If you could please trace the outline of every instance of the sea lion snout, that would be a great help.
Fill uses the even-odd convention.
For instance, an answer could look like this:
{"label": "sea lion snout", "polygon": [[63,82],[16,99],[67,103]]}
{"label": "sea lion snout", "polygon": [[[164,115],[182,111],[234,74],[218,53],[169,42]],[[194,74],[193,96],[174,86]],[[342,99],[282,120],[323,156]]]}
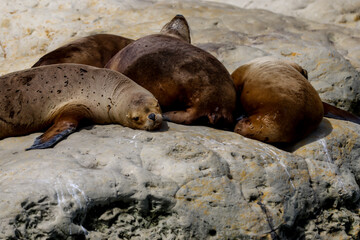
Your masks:
{"label": "sea lion snout", "polygon": [[153,113],[152,113],[148,115],[148,118],[154,121],[155,121],[156,115]]}
{"label": "sea lion snout", "polygon": [[150,113],[148,116],[148,120],[149,119],[144,126],[146,128],[143,128],[149,131],[154,130],[155,130],[161,127],[163,119],[161,114]]}

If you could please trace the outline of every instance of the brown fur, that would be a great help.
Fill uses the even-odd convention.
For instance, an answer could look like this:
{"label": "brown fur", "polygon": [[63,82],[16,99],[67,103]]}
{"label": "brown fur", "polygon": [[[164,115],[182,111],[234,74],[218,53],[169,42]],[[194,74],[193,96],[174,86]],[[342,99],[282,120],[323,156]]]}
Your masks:
{"label": "brown fur", "polygon": [[48,129],[40,141],[45,142],[68,128],[76,128],[79,122],[85,118],[95,123],[102,124],[117,123],[129,127],[137,129],[152,130],[160,127],[162,120],[160,107],[157,101],[151,93],[120,73],[107,69],[103,69],[77,64],[55,64],[57,65],[44,66],[12,73],[0,77],[0,139],[12,136],[23,135],[42,130]]}
{"label": "brown fur", "polygon": [[288,62],[267,57],[256,59],[236,69],[232,74],[235,86],[237,90],[239,106],[241,106],[246,116],[239,121],[235,128],[235,132],[247,137],[270,143],[287,143],[296,141],[306,136],[317,128],[323,117],[324,111],[322,102],[318,94],[305,77],[308,74],[300,66],[292,64],[288,64]]}
{"label": "brown fur", "polygon": [[[165,118],[173,122],[186,124],[201,123],[205,120],[212,125],[225,125],[229,126],[233,121],[233,111],[235,110],[236,94],[234,86],[230,75],[223,65],[214,57],[201,49],[189,44],[190,38],[186,21],[182,16],[176,16],[171,22],[165,25],[160,34],[149,35],[139,39],[126,47],[113,57],[105,67],[121,72],[151,92],[158,99],[164,113]],[[180,34],[174,34],[176,28],[180,28]],[[170,35],[167,30],[167,26],[171,28]]]}
{"label": "brown fur", "polygon": [[104,67],[107,62],[119,51],[132,42],[133,40],[119,36],[115,35],[107,34],[97,34],[78,39],[56,49],[48,53],[39,59],[32,67],[36,67],[46,65],[62,63],[75,63],[88,65],[96,67]]}

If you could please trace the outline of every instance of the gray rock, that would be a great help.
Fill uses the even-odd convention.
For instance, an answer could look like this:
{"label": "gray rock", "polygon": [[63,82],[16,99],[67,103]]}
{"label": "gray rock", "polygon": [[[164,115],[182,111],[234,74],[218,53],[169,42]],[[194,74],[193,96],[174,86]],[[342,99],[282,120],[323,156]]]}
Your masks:
{"label": "gray rock", "polygon": [[225,3],[248,9],[263,9],[285,15],[308,19],[316,22],[336,24],[340,25],[344,27],[356,28],[360,28],[360,13],[357,11],[360,7],[360,2],[351,0],[334,0],[330,1],[324,0],[301,0],[303,1],[291,0],[286,1],[280,0],[213,0],[211,1]]}
{"label": "gray rock", "polygon": [[[197,126],[183,126],[170,123],[158,132],[149,132],[130,129],[115,125],[95,126],[91,129],[83,129],[58,144],[54,149],[26,151],[22,150],[30,145],[37,134],[21,137],[3,139],[0,143],[2,157],[1,168],[2,173],[0,188],[1,193],[0,209],[1,215],[0,238],[20,236],[26,239],[66,238],[86,234],[87,239],[114,239],[118,238],[151,239],[257,238],[276,236],[290,238],[301,235],[310,236],[321,233],[327,224],[335,224],[339,218],[346,218],[348,222],[336,228],[336,236],[358,236],[356,208],[360,195],[358,183],[359,136],[360,130],[355,124],[325,119],[318,130],[308,138],[294,146],[286,152],[272,146],[248,139],[234,133]],[[335,211],[340,217],[325,217]]]}

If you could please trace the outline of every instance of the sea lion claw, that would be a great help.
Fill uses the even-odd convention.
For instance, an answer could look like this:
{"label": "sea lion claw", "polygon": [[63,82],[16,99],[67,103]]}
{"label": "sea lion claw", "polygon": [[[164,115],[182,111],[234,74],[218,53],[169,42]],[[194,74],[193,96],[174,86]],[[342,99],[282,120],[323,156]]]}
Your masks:
{"label": "sea lion claw", "polygon": [[69,127],[71,128],[68,128],[56,135],[49,139],[48,141],[42,142],[42,135],[36,138],[32,146],[24,150],[26,150],[26,151],[34,149],[43,149],[52,147],[58,142],[66,137],[76,130],[77,129],[73,127]]}

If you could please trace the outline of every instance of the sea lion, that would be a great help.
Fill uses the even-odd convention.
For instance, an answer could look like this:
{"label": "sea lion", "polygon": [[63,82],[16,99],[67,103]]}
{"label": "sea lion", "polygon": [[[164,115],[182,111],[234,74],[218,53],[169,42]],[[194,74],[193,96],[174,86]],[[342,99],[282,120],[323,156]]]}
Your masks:
{"label": "sea lion", "polygon": [[105,68],[113,69],[122,73],[150,91],[157,98],[164,113],[163,114],[164,119],[177,123],[186,124],[208,124],[221,127],[231,126],[233,122],[233,115],[236,105],[236,95],[235,88],[229,73],[223,65],[213,56],[207,52],[190,44],[190,34],[189,27],[185,18],[181,15],[177,15],[168,23],[164,26],[159,34],[155,34],[143,37],[130,44],[124,48],[118,53],[106,64]]}
{"label": "sea lion", "polygon": [[234,131],[246,137],[269,143],[290,143],[298,140],[306,136],[317,128],[324,115],[324,111],[323,104],[318,94],[306,78],[307,72],[298,65],[270,57],[263,57],[252,60],[248,63],[237,68],[231,75],[235,85],[238,96],[238,107],[242,110],[244,115],[236,124]]}
{"label": "sea lion", "polygon": [[80,121],[89,120],[97,124],[104,124],[117,123],[127,127],[136,129],[153,130],[159,128],[162,122],[161,110],[158,102],[151,93],[120,73],[107,69],[102,69],[80,64],[54,64],[56,65],[43,66],[11,73],[0,77],[0,139],[12,136],[17,136],[47,129],[45,133],[38,137],[29,149],[42,148],[49,148],[66,136],[75,131]]}
{"label": "sea lion", "polygon": [[46,54],[37,61],[32,67],[36,67],[46,65],[62,63],[75,63],[88,65],[98,67],[104,67],[107,62],[119,51],[126,46],[134,40],[120,36],[109,34],[94,34],[96,35],[87,36],[73,41],[50,52]]}

